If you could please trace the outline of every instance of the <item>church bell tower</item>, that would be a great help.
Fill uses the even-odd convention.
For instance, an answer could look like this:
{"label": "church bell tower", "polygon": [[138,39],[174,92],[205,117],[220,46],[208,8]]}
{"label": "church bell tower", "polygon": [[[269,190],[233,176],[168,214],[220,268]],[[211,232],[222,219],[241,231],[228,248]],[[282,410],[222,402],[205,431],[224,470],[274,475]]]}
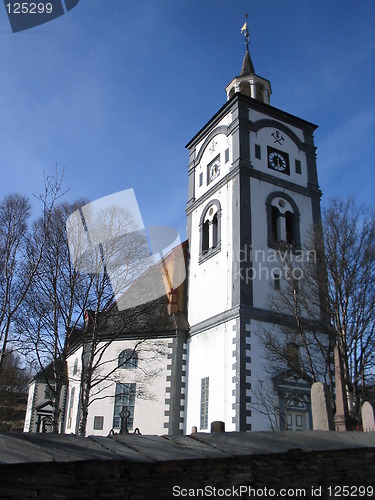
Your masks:
{"label": "church bell tower", "polygon": [[[191,140],[187,145],[190,157],[188,168],[189,188],[187,207],[187,232],[189,244],[188,299],[188,319],[190,326],[187,361],[185,432],[190,433],[193,425],[200,431],[209,431],[211,421],[224,421],[226,431],[268,430],[268,419],[253,406],[255,388],[263,387],[266,391],[267,367],[267,356],[260,340],[261,331],[271,328],[276,332],[280,327],[269,306],[269,296],[277,286],[277,265],[268,258],[285,243],[297,251],[306,243],[311,226],[320,221],[320,191],[318,185],[313,133],[317,126],[270,105],[271,86],[269,81],[256,74],[249,50],[249,36],[246,22],[242,29],[245,37],[246,49],[240,75],[235,77],[226,88],[227,102]],[[307,415],[303,427],[308,428],[309,424]]]}

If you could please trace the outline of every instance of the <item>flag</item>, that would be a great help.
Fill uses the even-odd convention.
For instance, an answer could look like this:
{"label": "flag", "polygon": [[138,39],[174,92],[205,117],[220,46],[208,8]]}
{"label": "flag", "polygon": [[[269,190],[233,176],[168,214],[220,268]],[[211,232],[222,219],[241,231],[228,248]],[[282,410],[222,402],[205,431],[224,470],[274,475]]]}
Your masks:
{"label": "flag", "polygon": [[247,23],[246,21],[241,29],[241,33],[245,32],[243,31],[247,32]]}

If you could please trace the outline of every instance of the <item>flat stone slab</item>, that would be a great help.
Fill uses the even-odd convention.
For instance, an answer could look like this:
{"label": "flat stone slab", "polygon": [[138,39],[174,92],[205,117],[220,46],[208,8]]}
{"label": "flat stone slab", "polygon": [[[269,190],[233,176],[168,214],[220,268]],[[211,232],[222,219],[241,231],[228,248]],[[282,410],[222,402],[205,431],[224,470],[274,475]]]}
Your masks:
{"label": "flat stone slab", "polygon": [[[170,461],[180,460],[203,459],[207,458],[207,455],[200,450],[190,448],[183,446],[182,442],[177,443],[165,437],[146,435],[139,436],[133,435],[123,436],[115,435],[117,436],[110,437],[123,445],[138,451],[141,455],[155,462]],[[186,441],[185,437],[181,437]],[[215,456],[219,455],[217,452]]]}
{"label": "flat stone slab", "polygon": [[138,463],[142,462],[146,463],[149,462],[153,462],[153,460],[143,454],[139,451],[133,447],[128,445],[124,442],[120,440],[113,439],[113,437],[93,436],[93,435],[88,437],[88,439],[102,446],[104,449],[109,450],[116,456],[116,459],[125,461]]}
{"label": "flat stone slab", "polygon": [[13,433],[15,434],[8,433],[6,434],[0,434],[0,464],[9,464],[39,462],[49,462],[53,460],[50,454],[32,443],[26,440],[23,434]]}
{"label": "flat stone slab", "polygon": [[375,448],[375,433],[320,431],[299,432],[197,433],[186,436],[115,435],[109,437],[91,436],[84,438],[71,435],[64,435],[29,433],[20,434],[14,433],[0,433],[0,464],[59,462],[74,462],[92,460],[148,463],[199,460],[210,458],[225,458],[237,456],[251,456],[269,454],[281,454],[296,450],[304,453],[361,448]]}
{"label": "flat stone slab", "polygon": [[212,458],[222,458],[227,456],[227,453],[197,438],[197,434],[193,434],[189,436],[164,436],[169,440],[179,446],[190,450],[196,454],[197,458],[201,457],[205,459]]}

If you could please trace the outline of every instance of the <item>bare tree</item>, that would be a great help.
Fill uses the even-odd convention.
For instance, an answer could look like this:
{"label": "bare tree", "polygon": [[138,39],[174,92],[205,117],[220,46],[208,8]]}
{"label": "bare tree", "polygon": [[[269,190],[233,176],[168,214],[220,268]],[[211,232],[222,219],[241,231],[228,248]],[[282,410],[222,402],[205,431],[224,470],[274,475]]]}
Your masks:
{"label": "bare tree", "polygon": [[[322,228],[315,228],[309,247],[299,254],[291,248],[283,254],[284,271],[279,290],[273,290],[269,298],[270,307],[278,316],[284,335],[280,336],[269,330],[264,333],[262,341],[274,366],[279,368],[288,367],[309,384],[322,379],[329,386],[332,403],[334,409],[333,348],[338,345],[343,365],[344,384],[347,392],[351,419],[348,425],[355,425],[360,415],[360,407],[371,384],[375,358],[375,285],[375,220],[373,211],[359,206],[351,199],[345,202],[333,199],[323,214]],[[306,259],[306,255],[312,255],[315,251],[316,259]]]}
{"label": "bare tree", "polygon": [[283,253],[283,278],[279,288],[271,293],[269,297],[269,303],[272,310],[277,313],[282,326],[283,336],[276,335],[270,331],[265,332],[264,342],[272,357],[295,371],[300,378],[311,384],[322,379],[328,383],[332,382],[330,366],[332,362],[333,348],[332,335],[327,318],[325,304],[322,300],[322,292],[325,286],[324,273],[320,273],[323,263],[314,247],[295,253],[290,248]]}
{"label": "bare tree", "polygon": [[349,413],[354,423],[358,421],[360,414],[360,407],[366,397],[366,391],[371,388],[372,372],[375,365],[375,217],[374,210],[356,204],[352,198],[346,201],[332,200],[323,215],[325,258],[328,282],[328,300],[332,325],[341,356],[343,371],[344,384],[347,392]]}
{"label": "bare tree", "polygon": [[[110,206],[95,213],[88,209],[70,226],[73,236],[70,246],[72,251],[71,257],[73,261],[84,256],[84,260],[81,264],[81,269],[89,273],[91,281],[87,319],[89,327],[84,332],[81,366],[79,434],[85,436],[90,403],[99,398],[106,382],[112,381],[118,366],[109,369],[103,369],[104,364],[108,366],[109,360],[105,358],[105,354],[110,345],[117,339],[119,332],[104,340],[101,328],[101,319],[108,308],[114,307],[114,302],[121,294],[126,293],[149,266],[151,262],[150,258],[144,258],[149,252],[147,239],[138,226],[132,216],[127,210],[117,206]],[[146,306],[133,310],[128,319],[128,323],[133,323]],[[144,346],[144,339],[137,342],[134,348],[134,354]],[[88,234],[83,234],[79,229],[76,237],[75,230],[81,227],[81,218]],[[93,390],[95,391],[95,398],[90,398]]]}
{"label": "bare tree", "polygon": [[27,340],[24,344],[24,352],[27,348],[36,359],[39,370],[44,374],[45,382],[49,387],[49,392],[53,409],[53,432],[59,432],[60,414],[60,404],[62,392],[67,383],[66,362],[69,351],[69,344],[72,333],[83,324],[83,318],[87,305],[91,282],[88,276],[80,272],[77,267],[73,265],[70,258],[65,224],[69,215],[80,207],[85,202],[81,200],[74,203],[61,203],[49,211],[49,225],[45,224],[44,217],[36,220],[33,226],[33,234],[29,246],[29,253],[42,256],[32,281],[22,310],[23,316],[29,318],[27,322],[20,320],[19,329],[23,334],[27,333]]}
{"label": "bare tree", "polygon": [[[85,436],[89,406],[94,401],[103,397],[103,392],[108,384],[117,380],[118,365],[108,358],[107,352],[121,332],[106,335],[104,318],[121,303],[127,310],[127,324],[133,324],[149,307],[147,294],[151,292],[150,282],[140,286],[134,286],[138,279],[152,263],[147,238],[127,210],[114,205],[95,211],[96,205],[81,200],[73,204],[62,203],[50,209],[48,226],[43,216],[34,223],[32,237],[29,242],[28,251],[31,256],[40,256],[38,267],[33,276],[20,318],[19,331],[28,335],[28,343],[24,343],[24,348],[35,354],[39,368],[49,386],[53,411],[53,430],[58,433],[61,428],[61,395],[68,382],[67,375],[67,360],[76,341],[82,346],[82,352],[80,376],[79,433]],[[158,357],[165,346],[156,340],[151,348],[144,338],[134,343],[132,356]],[[157,375],[156,371],[145,367],[139,370],[137,396],[142,397],[146,392],[147,380]],[[130,297],[137,303],[145,305],[130,309],[124,297]],[[29,318],[27,322],[22,321],[22,316]]]}
{"label": "bare tree", "polygon": [[0,371],[3,364],[5,355],[9,351],[8,347],[13,319],[26,293],[30,282],[25,275],[23,262],[26,258],[26,252],[28,233],[28,220],[30,216],[30,204],[27,198],[21,195],[14,194],[6,196],[0,205],[0,271],[1,275],[0,284],[0,338],[1,342],[0,357]]}
{"label": "bare tree", "polygon": [[[38,268],[45,242],[40,245],[39,252],[29,252],[29,242],[30,238],[28,224],[30,213],[30,204],[27,198],[18,194],[12,194],[5,197],[0,204],[0,344],[0,371],[1,371],[5,355],[11,352],[10,343],[14,341],[11,337],[14,332],[14,322],[21,306],[28,292],[35,274]],[[44,192],[38,197],[42,204],[43,224],[49,227],[50,212],[59,196],[61,189],[61,182],[58,178],[45,176]]]}
{"label": "bare tree", "polygon": [[[150,382],[160,375],[159,365],[160,359],[164,359],[167,352],[165,342],[143,334],[140,338],[127,342],[128,349],[123,350],[123,344],[119,342],[118,349],[108,349],[115,343],[122,340],[123,332],[118,330],[106,335],[102,328],[100,322],[86,334],[85,340],[89,349],[89,354],[94,357],[91,364],[83,348],[82,357],[86,364],[82,364],[80,404],[81,404],[78,431],[83,437],[86,433],[87,419],[90,406],[99,400],[129,396],[133,396],[139,399],[153,399],[154,395],[150,389]],[[128,326],[133,325],[138,321],[140,316],[152,315],[154,303],[141,306],[135,310],[129,312],[127,319]],[[113,394],[112,387],[117,383],[128,387],[123,388],[121,394]],[[135,368],[127,371],[127,384],[123,384],[122,368],[129,366]],[[82,391],[83,383],[86,383],[86,392]],[[86,395],[87,401],[83,400],[82,395]]]}

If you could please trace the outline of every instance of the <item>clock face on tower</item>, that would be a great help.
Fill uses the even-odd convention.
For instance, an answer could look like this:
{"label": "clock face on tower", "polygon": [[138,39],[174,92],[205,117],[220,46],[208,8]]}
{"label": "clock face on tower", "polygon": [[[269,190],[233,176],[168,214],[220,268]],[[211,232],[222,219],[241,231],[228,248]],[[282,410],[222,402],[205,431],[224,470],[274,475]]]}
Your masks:
{"label": "clock face on tower", "polygon": [[208,166],[208,183],[209,183],[218,177],[220,173],[220,156],[219,154]]}
{"label": "clock face on tower", "polygon": [[290,174],[289,161],[289,156],[287,153],[283,152],[271,147],[267,148],[268,163],[268,167],[273,170],[289,175]]}

